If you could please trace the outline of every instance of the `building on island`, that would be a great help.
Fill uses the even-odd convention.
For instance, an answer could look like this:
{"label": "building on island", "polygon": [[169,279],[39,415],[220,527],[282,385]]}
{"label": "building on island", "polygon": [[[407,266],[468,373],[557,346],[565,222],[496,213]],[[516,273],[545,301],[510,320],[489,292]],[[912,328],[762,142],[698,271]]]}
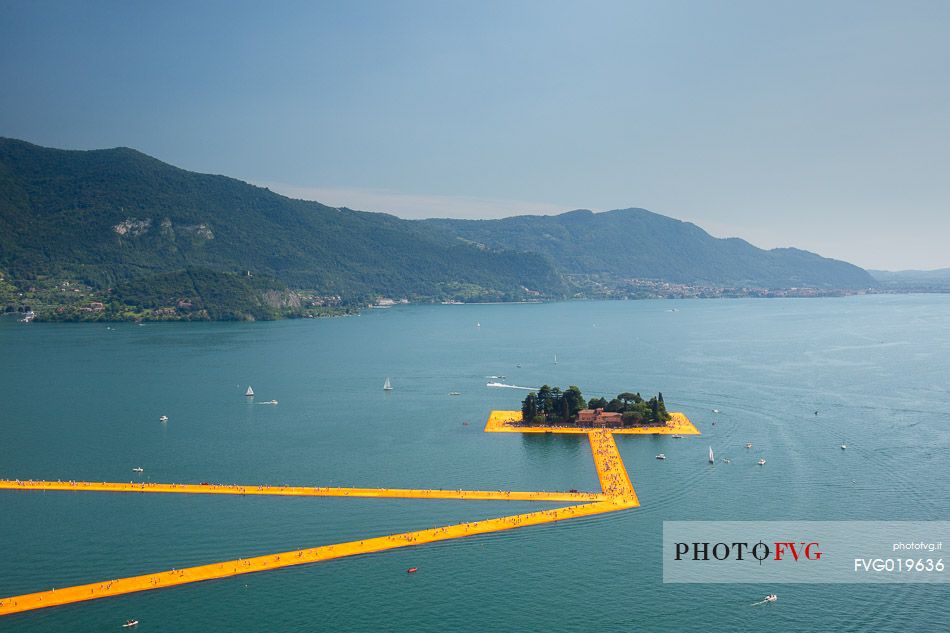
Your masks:
{"label": "building on island", "polygon": [[602,407],[595,409],[583,409],[578,411],[577,422],[582,425],[603,426],[617,427],[622,426],[622,414],[617,412],[605,412]]}

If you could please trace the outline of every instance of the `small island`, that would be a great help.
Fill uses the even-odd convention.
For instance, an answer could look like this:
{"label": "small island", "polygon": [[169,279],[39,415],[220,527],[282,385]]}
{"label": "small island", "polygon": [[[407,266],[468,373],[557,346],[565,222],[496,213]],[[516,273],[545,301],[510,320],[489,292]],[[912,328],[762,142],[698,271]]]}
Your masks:
{"label": "small island", "polygon": [[665,425],[672,417],[666,410],[662,392],[646,400],[638,393],[624,392],[609,401],[602,397],[585,400],[581,391],[576,385],[563,390],[545,385],[536,392],[530,392],[522,402],[522,424],[536,426],[616,427],[649,427]]}

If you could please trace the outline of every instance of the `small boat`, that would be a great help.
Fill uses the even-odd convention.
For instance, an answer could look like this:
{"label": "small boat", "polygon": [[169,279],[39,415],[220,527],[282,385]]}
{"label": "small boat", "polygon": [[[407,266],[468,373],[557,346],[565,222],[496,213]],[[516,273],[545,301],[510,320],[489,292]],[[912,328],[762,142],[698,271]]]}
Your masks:
{"label": "small boat", "polygon": [[136,467],[131,470],[134,472],[141,473],[145,470],[141,467]]}
{"label": "small boat", "polygon": [[681,439],[684,437],[681,435],[677,434],[673,434],[671,437],[674,439]]}
{"label": "small boat", "polygon": [[710,445],[709,450],[708,459],[710,463],[714,464],[715,462],[714,453],[712,448]]}
{"label": "small boat", "polygon": [[279,401],[275,400],[270,400],[272,401],[267,401],[262,403],[262,404],[271,405],[277,405]]}
{"label": "small boat", "polygon": [[721,461],[723,463],[729,464],[731,463],[731,459],[727,458],[721,458],[720,462]]}
{"label": "small boat", "polygon": [[719,411],[721,410],[713,408],[715,409],[712,409],[712,412],[718,414],[721,412]]}
{"label": "small boat", "polygon": [[139,620],[127,620],[121,627],[125,628],[133,627],[139,624]]}
{"label": "small boat", "polygon": [[770,594],[764,598],[767,602],[773,602],[777,601],[778,598],[776,594]]}
{"label": "small boat", "polygon": [[249,385],[246,390],[245,395],[245,396],[249,397],[253,397],[255,395],[253,390],[251,386]]}
{"label": "small boat", "polygon": [[392,391],[393,389],[389,378],[388,376],[385,380],[383,388],[384,391]]}
{"label": "small boat", "polygon": [[461,394],[461,392],[453,391],[448,393],[449,396],[460,396]]}
{"label": "small boat", "polygon": [[166,422],[168,421],[168,417],[165,415],[163,415],[158,419],[162,422]]}
{"label": "small boat", "polygon": [[407,569],[407,573],[414,573],[418,571],[418,568],[416,567],[411,567]]}
{"label": "small boat", "polygon": [[749,442],[744,446],[748,449],[750,449],[752,448],[752,444],[753,443]]}
{"label": "small boat", "polygon": [[758,460],[757,464],[761,466],[766,464],[766,460],[763,458],[762,458]]}
{"label": "small boat", "polygon": [[845,444],[841,444],[840,448],[843,450],[845,450],[847,447],[847,445]]}
{"label": "small boat", "polygon": [[665,460],[666,458],[665,454],[661,453],[656,456],[656,459],[661,460]]}

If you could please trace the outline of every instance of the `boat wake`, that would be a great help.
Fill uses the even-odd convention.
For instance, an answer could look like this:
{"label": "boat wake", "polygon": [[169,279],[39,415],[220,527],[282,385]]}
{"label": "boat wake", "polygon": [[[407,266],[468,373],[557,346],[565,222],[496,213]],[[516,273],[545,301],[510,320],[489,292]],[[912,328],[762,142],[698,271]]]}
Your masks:
{"label": "boat wake", "polygon": [[496,382],[490,382],[486,384],[486,387],[501,388],[506,388],[524,390],[533,391],[537,391],[537,387],[526,387]]}

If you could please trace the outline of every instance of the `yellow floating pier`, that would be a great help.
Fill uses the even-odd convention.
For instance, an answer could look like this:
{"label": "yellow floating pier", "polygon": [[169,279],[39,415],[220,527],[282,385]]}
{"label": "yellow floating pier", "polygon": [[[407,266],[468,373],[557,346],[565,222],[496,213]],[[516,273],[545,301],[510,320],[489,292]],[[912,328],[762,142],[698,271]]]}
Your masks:
{"label": "yellow floating pier", "polygon": [[577,505],[341,543],[250,558],[234,560],[9,597],[0,599],[0,616],[15,613],[118,595],[298,565],[547,523],[637,507],[639,502],[613,438],[617,433],[692,434],[700,433],[683,414],[675,413],[666,427],[647,429],[598,429],[526,427],[516,425],[522,420],[520,411],[492,411],[485,429],[489,432],[512,432],[585,433],[589,438],[593,458],[602,489],[601,493],[581,492],[531,492],[462,490],[261,486],[186,484],[0,480],[0,490],[48,490],[71,491],[298,496],[454,499],[583,502]]}
{"label": "yellow floating pier", "polygon": [[[591,427],[569,426],[531,426],[522,424],[522,412],[517,410],[492,410],[485,428],[485,432],[539,433],[556,434],[588,434],[592,432]],[[661,426],[616,428],[612,427],[605,427],[611,434],[632,435],[670,435],[674,434],[683,435],[700,435],[699,431],[684,414],[677,412],[670,412],[671,420]]]}
{"label": "yellow floating pier", "polygon": [[272,486],[258,486],[215,484],[181,484],[132,482],[36,481],[0,480],[0,490],[46,490],[69,491],[202,494],[334,497],[406,498],[429,499],[494,500],[575,502],[582,501],[598,501],[606,499],[603,494],[583,492],[507,491],[484,491],[472,490],[361,488]]}

